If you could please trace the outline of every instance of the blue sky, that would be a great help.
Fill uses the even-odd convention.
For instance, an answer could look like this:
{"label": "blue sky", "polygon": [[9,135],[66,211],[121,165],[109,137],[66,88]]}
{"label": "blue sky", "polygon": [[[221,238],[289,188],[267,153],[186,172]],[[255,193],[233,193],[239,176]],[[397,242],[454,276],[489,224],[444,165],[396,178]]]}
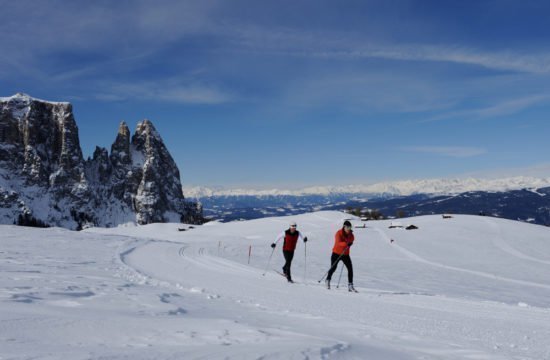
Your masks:
{"label": "blue sky", "polygon": [[49,100],[73,102],[84,154],[91,155],[96,144],[110,148],[122,119],[133,129],[138,121],[148,117],[155,124],[180,168],[184,185],[264,187],[296,187],[325,184],[338,185],[415,178],[454,177],[469,174],[522,175],[534,167],[549,169],[550,51],[549,3],[545,1],[253,1],[35,1],[0,1],[0,97],[22,92]]}

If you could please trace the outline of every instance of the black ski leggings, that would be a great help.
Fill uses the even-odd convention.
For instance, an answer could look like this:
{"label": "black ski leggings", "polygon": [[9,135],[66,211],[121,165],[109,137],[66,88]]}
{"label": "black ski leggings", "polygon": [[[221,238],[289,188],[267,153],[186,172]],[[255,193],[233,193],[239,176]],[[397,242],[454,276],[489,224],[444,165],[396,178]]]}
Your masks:
{"label": "black ski leggings", "polygon": [[340,254],[334,253],[332,253],[331,258],[331,266],[326,279],[330,281],[334,272],[336,271],[338,264],[340,260],[343,262],[347,269],[348,275],[348,281],[349,283],[353,283],[353,270],[352,263],[351,259],[349,255],[342,255],[340,258]]}
{"label": "black ski leggings", "polygon": [[285,259],[285,263],[283,267],[283,270],[288,279],[291,279],[291,263],[294,255],[294,251],[283,251],[283,254]]}

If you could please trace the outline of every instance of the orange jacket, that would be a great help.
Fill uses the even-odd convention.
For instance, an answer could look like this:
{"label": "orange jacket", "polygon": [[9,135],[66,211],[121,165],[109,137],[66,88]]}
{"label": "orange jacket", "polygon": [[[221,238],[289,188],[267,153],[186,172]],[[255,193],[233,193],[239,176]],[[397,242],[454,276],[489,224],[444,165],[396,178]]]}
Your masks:
{"label": "orange jacket", "polygon": [[352,231],[350,231],[347,235],[343,228],[341,229],[336,232],[335,237],[335,243],[333,249],[333,253],[340,254],[344,253],[345,255],[349,255],[350,251],[349,250],[348,245],[352,244],[354,240],[354,236]]}

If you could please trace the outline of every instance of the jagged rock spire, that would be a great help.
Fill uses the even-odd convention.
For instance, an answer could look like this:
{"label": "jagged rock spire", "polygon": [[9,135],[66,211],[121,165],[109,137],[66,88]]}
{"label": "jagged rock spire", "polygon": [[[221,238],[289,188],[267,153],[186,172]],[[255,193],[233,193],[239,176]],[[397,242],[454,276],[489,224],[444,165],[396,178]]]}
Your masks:
{"label": "jagged rock spire", "polygon": [[142,161],[133,160],[134,166],[140,166],[142,176],[136,192],[135,205],[138,222],[143,223],[163,221],[158,217],[165,217],[168,213],[173,214],[171,221],[175,220],[174,215],[179,214],[183,220],[189,212],[185,210],[184,198],[183,196],[179,170],[176,164],[165,145],[160,135],[150,120],[146,119],[138,123],[136,130],[133,136],[131,145]]}
{"label": "jagged rock spire", "polygon": [[116,164],[128,164],[131,162],[130,147],[130,131],[126,123],[122,121],[119,126],[118,132],[115,141],[112,145],[111,150],[111,161]]}

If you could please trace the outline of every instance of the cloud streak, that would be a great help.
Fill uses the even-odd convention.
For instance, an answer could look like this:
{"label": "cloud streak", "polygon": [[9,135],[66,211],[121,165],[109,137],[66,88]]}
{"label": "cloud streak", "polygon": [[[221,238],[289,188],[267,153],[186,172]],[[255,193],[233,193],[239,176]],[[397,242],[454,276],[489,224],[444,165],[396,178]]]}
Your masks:
{"label": "cloud streak", "polygon": [[[470,89],[448,96],[437,79],[411,72],[393,75],[408,67],[399,62],[439,63],[474,66],[492,70],[542,75],[550,74],[550,53],[544,51],[534,52],[511,49],[490,51],[472,46],[447,44],[435,45],[427,37],[424,43],[395,43],[360,32],[258,24],[252,20],[242,21],[224,15],[224,2],[213,1],[166,1],[155,7],[147,1],[112,3],[100,2],[90,6],[68,4],[58,11],[61,2],[40,2],[30,7],[24,1],[2,3],[7,20],[0,25],[0,31],[6,35],[0,41],[3,52],[0,58],[6,69],[0,69],[2,77],[10,77],[18,82],[23,78],[57,88],[77,83],[88,89],[96,89],[97,99],[108,100],[150,97],[159,101],[194,104],[219,104],[234,101],[242,88],[227,68],[211,76],[198,76],[181,84],[170,82],[174,74],[187,73],[195,63],[186,60],[199,52],[190,51],[181,44],[190,41],[209,43],[208,54],[200,53],[200,67],[215,68],[224,56],[239,65],[249,60],[247,55],[253,54],[282,56],[285,66],[292,67],[299,57],[313,62],[320,59],[331,60],[327,68],[311,74],[299,74],[296,79],[282,72],[280,78],[270,78],[271,66],[259,62],[251,65],[258,67],[255,88],[264,86],[281,87],[272,92],[283,99],[268,98],[267,102],[280,100],[289,105],[299,107],[303,104],[339,104],[345,109],[361,112],[365,109],[395,112],[426,112],[451,111],[427,119],[432,121],[461,116],[481,118],[517,112],[548,100],[544,94],[498,102],[484,108],[450,111]],[[392,60],[391,71],[368,70],[356,60],[377,59]],[[152,78],[149,63],[156,63],[161,69],[157,76],[159,85],[141,80]],[[65,54],[76,55],[77,61],[68,64],[60,60]],[[167,62],[161,58],[168,53],[169,71],[162,68]],[[114,78],[123,80],[103,86]],[[314,79],[324,79],[328,86]],[[17,19],[28,19],[23,24]],[[374,76],[378,72],[384,76]]]}
{"label": "cloud streak", "polygon": [[479,119],[496,117],[510,115],[520,112],[530,107],[550,102],[550,94],[539,94],[535,95],[506,100],[481,108],[472,109],[457,111],[453,111],[428,118],[418,122],[423,123],[432,122],[454,118],[471,119],[475,120]]}
{"label": "cloud streak", "polygon": [[197,105],[212,105],[225,103],[235,100],[235,96],[216,87],[197,83],[182,84],[171,81],[158,81],[156,82],[141,82],[113,83],[101,85],[105,91],[99,91],[95,96],[98,100],[105,101],[147,100],[164,102],[168,102]]}
{"label": "cloud streak", "polygon": [[403,61],[445,62],[466,65],[474,65],[483,67],[488,69],[513,71],[538,74],[550,74],[550,52],[526,52],[519,50],[513,50],[489,51],[473,47],[462,46],[458,44],[436,45],[428,43],[411,43],[397,44],[379,43],[354,32],[322,31],[298,31],[294,29],[283,28],[241,27],[236,26],[229,29],[223,30],[225,35],[232,37],[240,47],[255,51],[282,55],[336,59],[349,59],[376,58]]}
{"label": "cloud streak", "polygon": [[457,46],[439,46],[427,44],[420,44],[416,45],[392,46],[371,46],[364,48],[360,46],[350,46],[349,50],[339,51],[311,52],[312,56],[332,58],[376,58],[405,61],[447,62],[465,65],[474,65],[483,67],[489,69],[514,71],[539,74],[546,74],[550,73],[550,54],[546,53],[536,54],[525,54],[511,51],[503,52],[486,52],[480,49],[464,48]]}
{"label": "cloud streak", "polygon": [[412,146],[403,148],[404,151],[409,152],[425,153],[448,157],[459,158],[467,158],[482,155],[487,153],[487,149],[476,147],[452,146]]}

